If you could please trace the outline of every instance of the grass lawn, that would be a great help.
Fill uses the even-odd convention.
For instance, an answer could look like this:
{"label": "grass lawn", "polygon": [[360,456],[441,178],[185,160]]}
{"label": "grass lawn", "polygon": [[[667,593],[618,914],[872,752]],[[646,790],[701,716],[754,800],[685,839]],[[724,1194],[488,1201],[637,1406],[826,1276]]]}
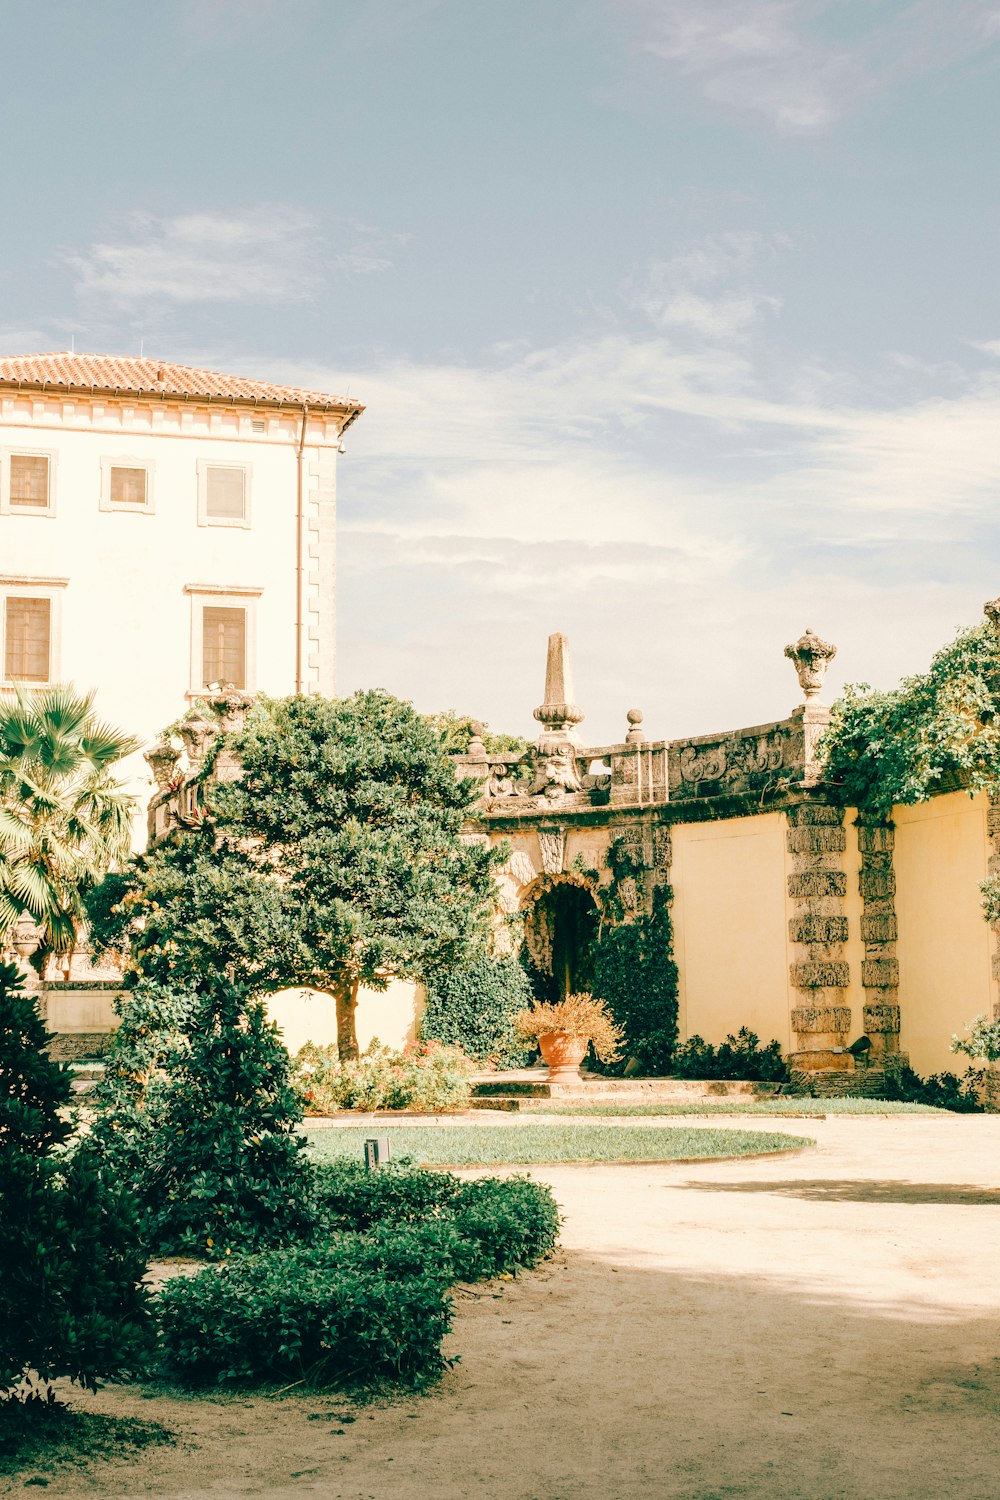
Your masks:
{"label": "grass lawn", "polygon": [[571,1115],[623,1117],[760,1115],[774,1117],[790,1117],[836,1115],[870,1115],[899,1114],[948,1115],[949,1111],[921,1104],[860,1098],[790,1098],[702,1101],[676,1103],[651,1100],[647,1103],[618,1102],[612,1097],[603,1102],[591,1101],[575,1102],[524,1101],[519,1113],[543,1113],[549,1115]]}
{"label": "grass lawn", "polygon": [[392,1158],[408,1157],[417,1163],[441,1166],[481,1166],[543,1164],[567,1162],[655,1162],[752,1155],[813,1145],[813,1140],[798,1136],[731,1129],[588,1124],[565,1125],[533,1123],[513,1126],[456,1125],[438,1126],[372,1125],[307,1128],[311,1152],[319,1161],[345,1158],[362,1161],[365,1140],[376,1134],[389,1137]]}

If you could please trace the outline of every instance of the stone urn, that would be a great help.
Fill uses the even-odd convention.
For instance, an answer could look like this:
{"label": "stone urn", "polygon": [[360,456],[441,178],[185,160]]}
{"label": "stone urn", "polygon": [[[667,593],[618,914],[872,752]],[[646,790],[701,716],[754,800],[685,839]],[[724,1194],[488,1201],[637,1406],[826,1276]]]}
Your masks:
{"label": "stone urn", "polygon": [[573,1035],[567,1032],[559,1031],[540,1034],[537,1039],[542,1058],[548,1067],[550,1084],[562,1084],[580,1081],[580,1067],[588,1050],[589,1038]]}

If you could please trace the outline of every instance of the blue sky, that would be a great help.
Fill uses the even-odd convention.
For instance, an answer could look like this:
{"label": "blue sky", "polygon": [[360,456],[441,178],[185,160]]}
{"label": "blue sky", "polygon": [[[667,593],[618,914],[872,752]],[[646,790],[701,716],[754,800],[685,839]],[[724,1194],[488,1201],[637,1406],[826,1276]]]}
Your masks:
{"label": "blue sky", "polygon": [[456,706],[523,733],[540,695],[547,632],[568,631],[591,743],[622,736],[626,707],[642,707],[651,736],[697,733],[784,716],[798,696],[782,647],[809,625],[839,645],[830,679],[892,683],[1000,593],[1000,197],[1000,0],[281,0],[166,0],[158,5],[11,0],[0,9],[6,120],[20,122],[2,164],[5,231],[0,259],[0,353],[53,349],[145,353],[344,392],[368,403],[341,464],[340,689],[379,683],[427,708]]}

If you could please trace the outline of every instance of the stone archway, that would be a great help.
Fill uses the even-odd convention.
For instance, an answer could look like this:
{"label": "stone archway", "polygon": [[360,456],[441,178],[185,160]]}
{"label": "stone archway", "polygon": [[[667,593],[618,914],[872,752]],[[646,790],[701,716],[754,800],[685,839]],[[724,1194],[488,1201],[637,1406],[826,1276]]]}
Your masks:
{"label": "stone archway", "polygon": [[587,884],[569,875],[543,876],[531,884],[522,894],[521,907],[524,914],[524,935],[529,957],[547,992],[536,997],[545,1000],[559,1000],[569,994],[590,988],[592,976],[593,945],[598,933],[599,911],[592,892]]}

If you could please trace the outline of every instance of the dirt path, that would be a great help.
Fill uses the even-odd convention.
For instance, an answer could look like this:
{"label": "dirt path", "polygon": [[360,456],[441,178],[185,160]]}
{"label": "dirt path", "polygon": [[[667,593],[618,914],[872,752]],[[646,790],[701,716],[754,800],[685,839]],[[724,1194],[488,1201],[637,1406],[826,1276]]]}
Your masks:
{"label": "dirt path", "polygon": [[101,1392],[88,1406],[165,1421],[181,1435],[177,1447],[148,1450],[137,1464],[109,1463],[49,1480],[47,1496],[294,1497],[317,1495],[333,1500],[708,1500],[995,1500],[1000,1491],[995,1435],[1000,1394],[1000,1116],[767,1121],[766,1128],[815,1135],[819,1147],[798,1157],[707,1165],[535,1168],[533,1175],[552,1184],[567,1215],[560,1258],[495,1295],[460,1296],[451,1348],[462,1361],[431,1395],[372,1411],[330,1397],[174,1402],[130,1390]]}

